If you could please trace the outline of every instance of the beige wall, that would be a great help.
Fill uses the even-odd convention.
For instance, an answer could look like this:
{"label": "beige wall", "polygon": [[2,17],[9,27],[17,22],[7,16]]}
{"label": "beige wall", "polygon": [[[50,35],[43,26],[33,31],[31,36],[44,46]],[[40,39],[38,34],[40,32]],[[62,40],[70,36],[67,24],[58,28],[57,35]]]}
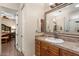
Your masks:
{"label": "beige wall", "polygon": [[[23,19],[22,17],[23,23],[22,22],[23,28],[23,35],[22,48],[24,55],[34,55],[35,53],[35,33],[37,29],[40,33],[40,19],[43,17],[44,13],[44,4],[35,4],[31,3],[33,4],[25,4],[25,6],[23,10],[23,15],[22,13]],[[37,21],[38,21],[38,22],[37,23]]]}
{"label": "beige wall", "polygon": [[[36,29],[39,33],[41,30],[41,26],[39,25],[41,25],[40,21],[42,17],[43,19],[44,13],[47,7],[46,8],[45,4],[40,3],[42,4],[38,3],[29,3],[25,4],[25,5],[23,9],[21,8],[22,6],[22,4],[19,10],[19,16],[18,14],[19,17],[17,23],[18,24],[17,29],[17,33],[18,35],[16,41],[17,41],[16,46],[17,44],[17,49],[19,49],[21,51],[22,48],[22,52],[25,54],[23,55],[34,55],[35,53],[35,37]],[[21,36],[22,34],[22,38]],[[21,25],[22,25],[22,26],[21,27]],[[19,30],[18,31],[18,29],[19,29]]]}
{"label": "beige wall", "polygon": [[33,4],[25,4],[25,6],[23,10],[22,17],[23,17],[22,20],[23,24],[22,22],[23,27],[22,25],[23,33],[22,46],[22,51],[24,54],[25,55],[34,55],[34,44],[35,42],[34,41],[35,37],[34,39],[35,33],[35,16],[37,15],[34,15],[35,13],[34,9],[36,8],[33,9]]}

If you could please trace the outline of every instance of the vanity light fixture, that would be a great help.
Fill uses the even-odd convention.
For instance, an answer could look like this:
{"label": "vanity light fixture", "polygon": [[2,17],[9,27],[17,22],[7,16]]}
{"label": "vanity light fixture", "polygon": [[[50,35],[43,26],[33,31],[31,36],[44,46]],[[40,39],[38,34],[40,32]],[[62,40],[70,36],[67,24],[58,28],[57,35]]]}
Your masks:
{"label": "vanity light fixture", "polygon": [[79,7],[79,4],[78,4],[74,7]]}

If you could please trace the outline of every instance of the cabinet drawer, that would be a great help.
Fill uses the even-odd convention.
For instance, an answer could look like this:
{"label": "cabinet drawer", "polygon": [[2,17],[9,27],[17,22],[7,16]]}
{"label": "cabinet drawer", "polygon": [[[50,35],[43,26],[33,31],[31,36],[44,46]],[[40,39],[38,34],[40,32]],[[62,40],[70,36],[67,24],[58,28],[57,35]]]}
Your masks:
{"label": "cabinet drawer", "polygon": [[79,55],[76,54],[72,52],[66,50],[60,49],[60,55],[63,56],[79,56]]}

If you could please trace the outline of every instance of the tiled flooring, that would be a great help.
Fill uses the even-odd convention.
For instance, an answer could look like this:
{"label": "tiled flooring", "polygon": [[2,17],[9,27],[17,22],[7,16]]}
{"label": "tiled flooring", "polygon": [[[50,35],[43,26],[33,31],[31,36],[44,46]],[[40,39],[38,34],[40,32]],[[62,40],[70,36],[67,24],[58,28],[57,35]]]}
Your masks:
{"label": "tiled flooring", "polygon": [[23,56],[23,54],[16,50],[16,48],[14,46],[14,40],[11,40],[10,42],[2,44],[2,56]]}

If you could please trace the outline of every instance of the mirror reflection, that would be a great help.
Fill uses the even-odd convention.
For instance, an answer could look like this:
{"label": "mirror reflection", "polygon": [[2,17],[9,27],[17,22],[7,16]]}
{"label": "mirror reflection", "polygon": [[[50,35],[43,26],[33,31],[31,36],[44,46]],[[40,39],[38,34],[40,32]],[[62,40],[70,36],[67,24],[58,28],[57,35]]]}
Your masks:
{"label": "mirror reflection", "polygon": [[55,32],[53,31],[62,32],[69,32],[73,33],[71,32],[75,33],[79,32],[79,4],[78,3],[74,3],[74,4],[69,5],[63,8],[59,9],[55,11],[49,12],[51,13],[46,14],[46,32]]}

